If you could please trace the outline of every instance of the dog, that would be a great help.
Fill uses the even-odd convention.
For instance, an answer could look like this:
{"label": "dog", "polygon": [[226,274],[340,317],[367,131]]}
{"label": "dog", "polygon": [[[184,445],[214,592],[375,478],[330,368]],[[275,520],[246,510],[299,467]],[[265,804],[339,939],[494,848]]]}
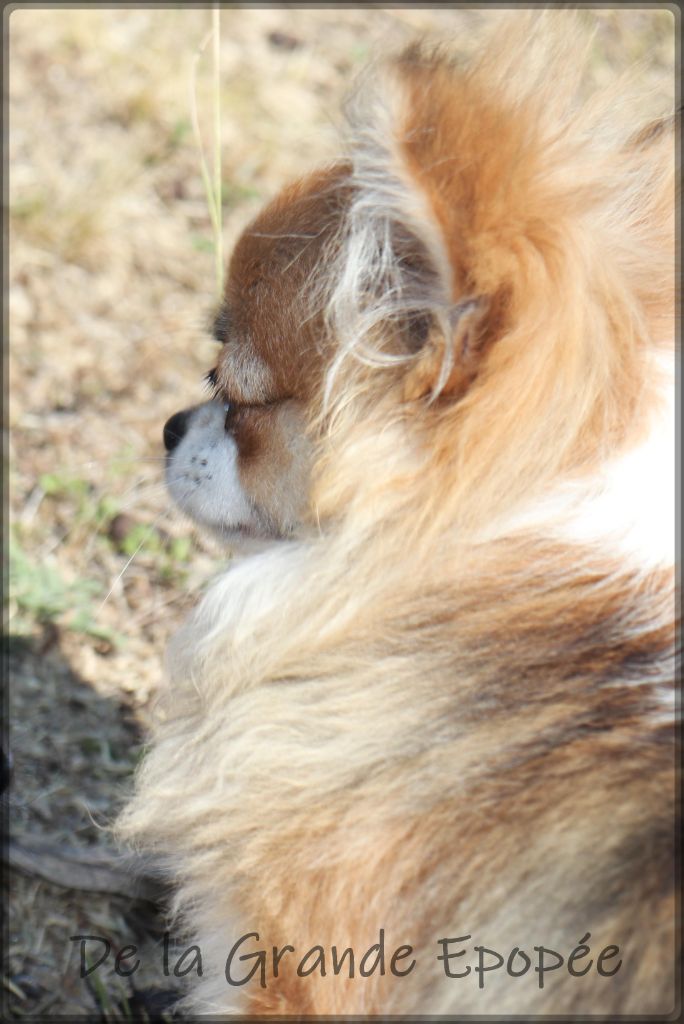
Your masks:
{"label": "dog", "polygon": [[232,254],[214,332],[220,348],[209,402],[175,414],[165,425],[168,488],[181,510],[231,543],[246,539],[253,547],[221,572],[170,646],[162,713],[118,832],[159,859],[176,885],[175,907],[195,945],[187,1004],[193,1013],[270,1015],[669,1014],[676,1005],[674,681],[676,638],[674,551],[674,140],[672,116],[640,125],[621,86],[585,98],[581,75],[584,35],[569,12],[515,12],[467,64],[442,47],[419,43],[376,67],[351,102],[345,155],[285,188],[241,235]]}

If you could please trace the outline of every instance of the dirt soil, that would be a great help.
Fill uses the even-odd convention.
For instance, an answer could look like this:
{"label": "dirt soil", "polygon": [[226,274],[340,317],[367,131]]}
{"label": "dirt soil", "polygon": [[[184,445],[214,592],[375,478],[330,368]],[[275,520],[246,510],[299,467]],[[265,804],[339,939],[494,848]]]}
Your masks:
{"label": "dirt soil", "polygon": [[[213,363],[215,347],[206,328],[215,304],[211,228],[190,121],[189,70],[210,25],[210,11],[197,8],[18,10],[9,19],[10,168],[9,393],[9,585],[6,658],[12,779],[3,803],[11,825],[13,867],[4,878],[10,914],[3,974],[3,1017],[85,1016],[119,1019],[164,1013],[171,981],[161,973],[160,945],[164,922],[150,903],[135,899],[126,861],[116,860],[107,830],[127,791],[162,677],[166,638],[230,554],[200,536],[170,508],[162,483],[161,426],[172,411],[203,399],[202,376]],[[220,28],[225,250],[262,203],[291,177],[336,153],[341,98],[367,61],[421,32],[435,33],[467,52],[498,13],[472,10],[288,9],[224,9]],[[590,76],[595,84],[639,60],[644,113],[668,110],[673,86],[674,17],[668,11],[623,9],[582,14],[596,29]],[[108,962],[84,981],[79,975],[79,933],[106,937],[114,950]],[[153,951],[132,979],[112,971],[114,952],[131,941]],[[204,138],[211,141],[210,65],[205,57],[198,64],[197,99]]]}

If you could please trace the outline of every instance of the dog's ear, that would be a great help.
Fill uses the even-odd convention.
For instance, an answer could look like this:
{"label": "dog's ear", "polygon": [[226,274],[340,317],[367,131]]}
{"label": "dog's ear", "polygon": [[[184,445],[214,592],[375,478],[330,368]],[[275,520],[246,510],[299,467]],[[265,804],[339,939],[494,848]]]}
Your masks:
{"label": "dog's ear", "polygon": [[[361,87],[351,110],[352,130],[353,196],[337,288],[331,304],[334,330],[342,352],[351,350],[365,362],[406,362],[402,393],[409,402],[427,396],[457,399],[466,392],[482,368],[493,345],[505,324],[509,308],[511,252],[510,238],[497,237],[497,217],[505,205],[509,171],[496,147],[516,145],[517,132],[502,140],[499,110],[491,113],[474,85],[439,54],[414,47],[386,66],[371,87]],[[504,230],[511,229],[510,218],[503,217]],[[489,114],[492,124],[481,123]]]}
{"label": "dog's ear", "polygon": [[337,365],[350,353],[366,363],[403,365],[403,392],[408,401],[428,396],[461,399],[474,383],[499,380],[514,412],[515,400],[538,401],[540,421],[552,396],[560,418],[560,392],[570,406],[577,391],[615,374],[638,375],[637,347],[666,333],[667,325],[656,321],[671,309],[671,286],[672,162],[667,122],[657,122],[633,138],[633,113],[625,102],[616,110],[611,94],[584,110],[577,102],[583,62],[577,55],[588,43],[574,12],[531,12],[528,18],[515,13],[499,30],[485,57],[466,69],[438,50],[415,45],[376,72],[375,80],[363,84],[351,109],[351,202],[330,311],[339,350]]}

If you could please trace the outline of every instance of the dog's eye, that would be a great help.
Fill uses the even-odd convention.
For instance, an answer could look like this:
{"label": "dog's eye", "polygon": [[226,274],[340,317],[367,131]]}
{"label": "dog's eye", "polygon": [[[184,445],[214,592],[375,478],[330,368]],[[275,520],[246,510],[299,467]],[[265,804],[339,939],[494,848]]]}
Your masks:
{"label": "dog's eye", "polygon": [[213,337],[219,344],[224,345],[228,339],[232,325],[232,318],[229,310],[225,304],[222,304],[212,321],[210,329]]}
{"label": "dog's eye", "polygon": [[217,369],[213,368],[203,378],[204,383],[208,390],[210,390],[215,397],[219,389],[218,382]]}

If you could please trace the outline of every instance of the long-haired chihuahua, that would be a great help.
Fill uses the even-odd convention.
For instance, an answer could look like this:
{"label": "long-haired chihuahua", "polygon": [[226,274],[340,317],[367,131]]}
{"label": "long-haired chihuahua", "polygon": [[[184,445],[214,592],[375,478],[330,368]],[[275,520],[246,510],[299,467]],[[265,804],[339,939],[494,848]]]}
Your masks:
{"label": "long-haired chihuahua", "polygon": [[374,69],[351,105],[346,156],[285,188],[241,235],[232,255],[214,333],[221,344],[209,402],[174,415],[165,426],[168,489],[184,511],[220,535],[261,539],[217,578],[171,646],[163,713],[119,829],[124,836],[160,857],[177,885],[177,906],[202,955],[187,1004],[197,1013],[306,1014],[666,1014],[675,1003],[674,504],[675,159],[672,117],[640,124],[621,86],[586,98],[580,75],[583,35],[568,12],[514,14],[467,65],[440,48],[416,45]]}

